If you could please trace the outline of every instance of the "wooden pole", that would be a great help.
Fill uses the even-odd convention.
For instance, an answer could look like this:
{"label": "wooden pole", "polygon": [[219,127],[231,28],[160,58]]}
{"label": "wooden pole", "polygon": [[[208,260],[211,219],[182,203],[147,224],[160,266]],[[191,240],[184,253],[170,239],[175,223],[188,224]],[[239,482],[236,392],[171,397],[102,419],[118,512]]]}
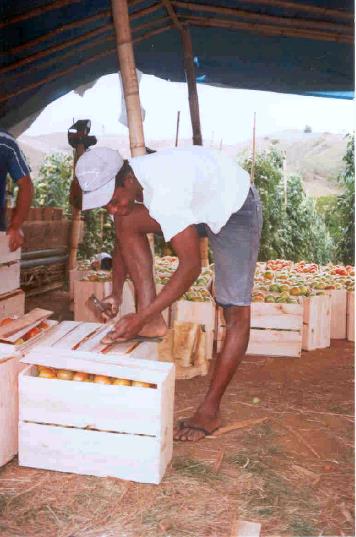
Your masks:
{"label": "wooden pole", "polygon": [[181,35],[183,47],[184,59],[184,66],[187,84],[188,86],[188,94],[190,111],[193,134],[193,145],[202,145],[202,138],[200,122],[199,104],[198,97],[194,64],[192,44],[190,33],[186,27],[181,30]]}
{"label": "wooden pole", "polygon": [[[146,154],[143,126],[139,93],[139,86],[137,77],[129,17],[127,0],[112,0],[112,8],[118,57],[126,107],[129,133],[131,155],[134,157]],[[148,238],[153,256],[154,254],[154,239],[153,234],[149,234]]]}
{"label": "wooden pole", "polygon": [[[81,226],[81,210],[74,207],[72,207],[72,216],[70,238],[70,249],[68,263],[68,270],[72,270],[76,267],[78,246],[79,245]],[[78,160],[81,155],[85,152],[85,148],[84,144],[79,144],[73,151],[73,181],[75,178],[75,167]]]}
{"label": "wooden pole", "polygon": [[175,147],[179,146],[178,145],[179,135],[180,115],[180,111],[177,111],[177,117],[176,130]]}
{"label": "wooden pole", "polygon": [[129,18],[127,0],[112,0],[112,9],[116,38],[117,52],[118,56],[126,106],[129,132],[131,154],[133,157],[146,154],[139,93],[139,88],[136,69]]}
{"label": "wooden pole", "polygon": [[254,181],[255,168],[256,148],[256,113],[254,112],[253,128],[252,147],[252,155],[251,174],[251,182],[253,185]]}

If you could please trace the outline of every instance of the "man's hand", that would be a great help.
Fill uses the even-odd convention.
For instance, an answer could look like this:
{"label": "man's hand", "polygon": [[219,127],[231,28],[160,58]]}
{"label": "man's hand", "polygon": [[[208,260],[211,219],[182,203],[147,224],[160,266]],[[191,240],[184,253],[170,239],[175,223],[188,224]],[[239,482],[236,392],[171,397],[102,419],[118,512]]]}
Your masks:
{"label": "man's hand", "polygon": [[21,228],[12,226],[10,224],[10,226],[7,230],[7,234],[9,237],[9,245],[10,251],[14,251],[21,247],[23,245],[24,241],[24,235]]}
{"label": "man's hand", "polygon": [[113,295],[109,295],[109,296],[104,298],[101,302],[104,307],[105,307],[105,311],[101,314],[104,320],[106,321],[112,319],[119,314],[120,304],[119,298]]}
{"label": "man's hand", "polygon": [[123,341],[128,340],[138,335],[142,329],[144,325],[144,319],[140,314],[136,313],[132,313],[122,317],[119,321],[109,333],[102,339],[102,343],[106,344],[110,344],[114,341]]}

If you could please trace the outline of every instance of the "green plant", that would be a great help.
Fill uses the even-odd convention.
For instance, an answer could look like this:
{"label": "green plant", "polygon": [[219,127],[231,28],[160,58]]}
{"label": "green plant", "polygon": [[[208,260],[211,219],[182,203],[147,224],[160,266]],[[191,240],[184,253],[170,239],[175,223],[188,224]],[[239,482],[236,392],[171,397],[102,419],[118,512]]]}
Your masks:
{"label": "green plant", "polygon": [[337,203],[337,207],[340,217],[340,239],[337,246],[336,256],[338,261],[348,264],[354,264],[355,262],[355,176],[354,169],[355,171],[354,148],[355,142],[354,135],[348,135],[348,140],[346,152],[343,160],[345,164],[345,168],[338,178],[339,183],[343,186],[344,191],[338,198]]}
{"label": "green plant", "polygon": [[55,153],[45,157],[44,161],[40,168],[37,181],[35,183],[35,192],[33,202],[33,206],[38,207],[44,206],[51,207],[59,207],[63,208],[66,215],[70,215],[71,211],[69,200],[69,191],[72,178],[73,168],[73,159],[71,155],[60,153]]}

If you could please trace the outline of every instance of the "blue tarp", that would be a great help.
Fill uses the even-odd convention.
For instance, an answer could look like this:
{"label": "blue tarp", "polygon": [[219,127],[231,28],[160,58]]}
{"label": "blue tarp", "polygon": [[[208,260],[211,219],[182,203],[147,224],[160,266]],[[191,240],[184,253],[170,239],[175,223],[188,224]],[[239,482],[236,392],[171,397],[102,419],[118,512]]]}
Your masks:
{"label": "blue tarp", "polygon": [[[198,82],[227,87],[346,98],[352,98],[354,87],[353,2],[349,0],[275,0],[272,8],[266,0],[225,1],[203,0],[186,3],[172,0],[172,4],[182,22],[189,24],[192,37]],[[11,2],[0,0],[1,16],[0,28],[2,45],[0,73],[1,79],[0,124],[7,129],[79,85],[119,70],[109,0],[39,0]],[[135,1],[130,9],[137,67],[143,72],[174,81],[184,81],[181,39],[160,1]],[[221,7],[234,8],[237,14],[218,11]]]}

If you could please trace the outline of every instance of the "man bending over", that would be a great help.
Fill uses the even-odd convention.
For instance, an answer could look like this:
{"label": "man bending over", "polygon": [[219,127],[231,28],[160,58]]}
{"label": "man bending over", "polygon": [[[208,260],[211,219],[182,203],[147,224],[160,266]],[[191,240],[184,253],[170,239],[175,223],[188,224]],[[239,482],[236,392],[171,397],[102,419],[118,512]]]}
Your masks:
{"label": "man bending over", "polygon": [[[205,399],[191,418],[178,424],[175,429],[175,439],[197,441],[220,427],[219,407],[224,393],[246,351],[249,339],[251,294],[262,226],[261,206],[256,189],[251,185],[248,173],[221,152],[199,146],[180,149],[168,149],[124,161],[117,151],[104,148],[91,149],[81,156],[76,167],[76,175],[83,193],[83,210],[105,206],[115,221],[117,244],[113,260],[113,293],[119,303],[122,285],[128,271],[135,287],[137,302],[137,313],[123,316],[109,335],[111,340],[132,338],[137,335],[163,336],[167,329],[161,312],[179,298],[190,287],[201,271],[198,224],[203,224],[213,251],[216,277],[216,301],[223,308],[226,325],[226,335],[223,348],[217,359],[213,376]],[[153,261],[146,233],[163,233],[166,242],[170,241],[180,262],[169,282],[156,297],[153,273]]]}

